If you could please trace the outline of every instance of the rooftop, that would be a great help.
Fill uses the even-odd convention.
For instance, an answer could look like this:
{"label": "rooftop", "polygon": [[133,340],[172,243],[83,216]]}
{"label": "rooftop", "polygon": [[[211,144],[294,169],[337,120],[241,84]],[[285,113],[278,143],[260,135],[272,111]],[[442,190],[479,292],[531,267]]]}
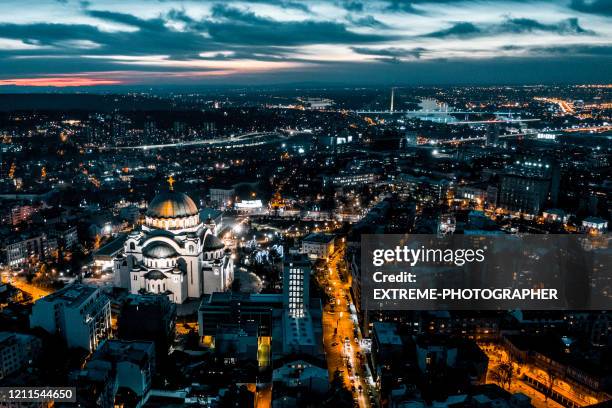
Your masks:
{"label": "rooftop", "polygon": [[76,283],[65,287],[55,292],[40,299],[39,301],[54,302],[58,301],[66,303],[66,307],[78,307],[86,300],[92,296],[99,288]]}
{"label": "rooftop", "polygon": [[127,238],[127,234],[121,234],[117,237],[103,246],[95,252],[95,256],[115,256],[122,249]]}
{"label": "rooftop", "polygon": [[374,331],[377,337],[380,344],[397,345],[401,345],[402,343],[400,336],[397,333],[397,327],[395,324],[388,322],[374,322]]}
{"label": "rooftop", "polygon": [[92,361],[102,360],[105,361],[114,361],[118,362],[129,361],[141,366],[145,365],[148,361],[154,357],[154,343],[151,341],[135,341],[113,340],[105,340],[99,347],[95,353]]}
{"label": "rooftop", "polygon": [[332,242],[335,238],[336,237],[332,234],[331,234],[312,233],[303,239],[304,242],[320,243],[324,243],[326,244]]}

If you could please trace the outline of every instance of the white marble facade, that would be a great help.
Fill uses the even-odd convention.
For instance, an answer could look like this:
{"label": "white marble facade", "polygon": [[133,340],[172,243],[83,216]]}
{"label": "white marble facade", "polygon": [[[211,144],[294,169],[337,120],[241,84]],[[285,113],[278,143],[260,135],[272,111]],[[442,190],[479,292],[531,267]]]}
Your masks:
{"label": "white marble facade", "polygon": [[226,290],[232,284],[234,272],[232,258],[222,242],[213,232],[216,226],[201,222],[197,205],[188,195],[171,190],[158,194],[149,205],[142,228],[130,233],[124,245],[124,250],[114,261],[114,285],[129,289],[131,293],[164,293],[174,302],[180,304],[188,298],[198,298],[203,295]]}

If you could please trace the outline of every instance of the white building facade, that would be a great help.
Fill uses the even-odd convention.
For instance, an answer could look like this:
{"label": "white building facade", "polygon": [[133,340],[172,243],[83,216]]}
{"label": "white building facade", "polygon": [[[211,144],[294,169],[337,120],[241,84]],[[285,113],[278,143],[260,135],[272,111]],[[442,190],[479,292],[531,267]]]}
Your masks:
{"label": "white building facade", "polygon": [[123,252],[114,259],[114,273],[115,285],[127,289],[134,294],[143,293],[166,294],[174,303],[181,304],[188,298],[198,298],[202,295],[226,290],[231,285],[234,275],[233,261],[229,252],[221,240],[213,233],[215,226],[201,222],[198,207],[188,195],[171,190],[156,196],[149,205],[142,228],[131,233],[125,242]]}
{"label": "white building facade", "polygon": [[328,259],[330,255],[334,253],[335,249],[335,236],[331,234],[322,234],[312,233],[303,239],[302,243],[301,252],[308,255],[312,259]]}

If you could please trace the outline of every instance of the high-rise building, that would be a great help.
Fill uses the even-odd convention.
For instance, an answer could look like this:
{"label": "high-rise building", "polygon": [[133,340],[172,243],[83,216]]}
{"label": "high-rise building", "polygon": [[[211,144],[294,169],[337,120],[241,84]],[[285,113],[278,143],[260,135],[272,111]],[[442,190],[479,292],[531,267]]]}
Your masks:
{"label": "high-rise building", "polygon": [[500,130],[499,123],[490,123],[487,128],[486,137],[486,145],[489,146],[497,146],[499,142],[499,138]]}
{"label": "high-rise building", "polygon": [[288,255],[285,260],[284,264],[283,285],[283,293],[285,310],[288,310],[290,318],[303,318],[310,306],[309,299],[309,282],[311,266],[309,261],[305,256],[295,255]]}
{"label": "high-rise building", "polygon": [[311,308],[309,290],[311,266],[307,256],[293,254],[285,257],[283,279],[283,304],[284,308],[282,321],[283,339],[283,350],[284,355],[295,353],[304,353],[316,355],[322,353],[322,346],[320,340],[322,335],[321,320],[321,306]]}
{"label": "high-rise building", "polygon": [[504,174],[501,175],[501,181],[498,201],[500,207],[512,212],[519,212],[524,214],[537,215],[544,207],[547,202],[554,206],[556,204],[559,190],[559,170],[557,165],[553,161],[539,158],[528,158],[526,159],[518,160],[507,168]]}
{"label": "high-rise building", "polygon": [[73,284],[38,300],[34,304],[30,318],[30,326],[42,328],[52,334],[58,334],[66,340],[68,347],[80,347],[90,352],[95,350],[100,342],[109,336],[111,328],[111,320],[110,301],[97,287],[80,284]]}
{"label": "high-rise building", "polygon": [[168,349],[174,339],[176,315],[176,305],[169,300],[167,296],[154,294],[142,295],[137,295],[131,294],[127,298],[121,309],[118,320],[118,337],[123,340],[147,340],[155,342],[156,350],[157,354],[161,359],[168,354]]}

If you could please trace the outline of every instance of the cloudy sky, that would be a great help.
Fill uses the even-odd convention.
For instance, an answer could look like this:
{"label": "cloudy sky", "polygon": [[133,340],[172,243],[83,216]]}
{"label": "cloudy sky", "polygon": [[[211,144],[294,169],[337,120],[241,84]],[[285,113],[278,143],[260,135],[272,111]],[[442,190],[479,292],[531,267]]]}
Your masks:
{"label": "cloudy sky", "polygon": [[299,0],[192,0],[1,0],[0,5],[0,91],[18,87],[63,86],[136,88],[162,86],[310,84],[367,85],[380,84],[444,84],[461,83],[612,82],[612,0]]}

